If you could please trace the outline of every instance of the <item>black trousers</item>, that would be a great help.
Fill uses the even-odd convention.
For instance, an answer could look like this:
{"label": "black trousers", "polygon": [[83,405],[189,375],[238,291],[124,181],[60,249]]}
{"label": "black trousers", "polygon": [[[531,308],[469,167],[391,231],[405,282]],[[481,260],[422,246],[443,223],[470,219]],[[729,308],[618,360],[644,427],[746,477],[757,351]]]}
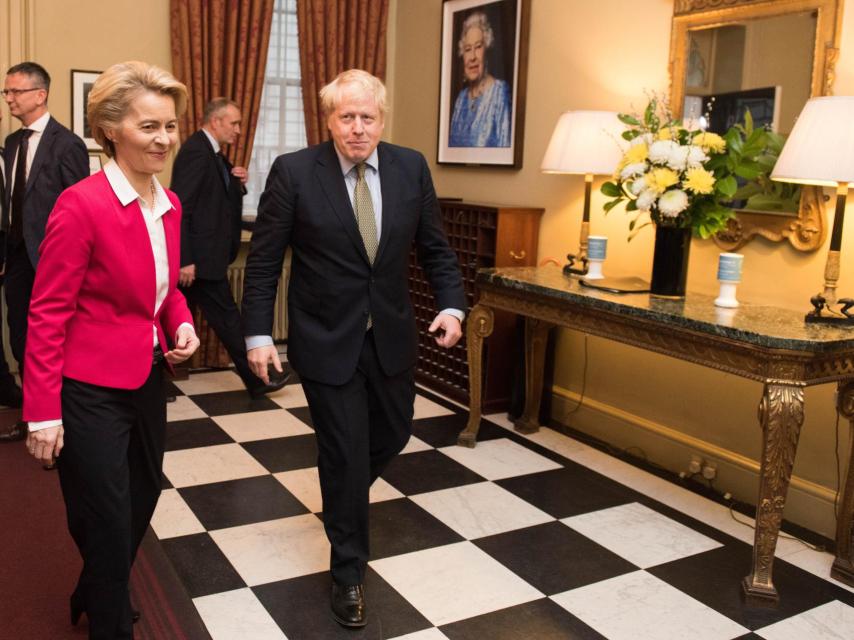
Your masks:
{"label": "black trousers", "polygon": [[69,530],[83,558],[83,567],[72,599],[82,603],[89,619],[89,640],[113,640],[133,637],[128,585],[131,567],[160,495],[165,436],[166,412],[162,365],[155,364],[142,388],[131,390],[108,388],[63,378],[62,409],[66,443],[57,463],[66,510]]}
{"label": "black trousers", "polygon": [[5,295],[7,306],[7,318],[9,329],[11,350],[19,366],[19,372],[23,378],[25,344],[26,340],[28,311],[34,282],[35,272],[27,253],[25,244],[22,240],[14,244],[10,244],[7,248],[5,279]]}
{"label": "black trousers", "polygon": [[319,451],[318,464],[323,506],[324,526],[331,545],[331,572],[334,580],[341,585],[361,584],[364,580],[365,565],[369,557],[369,530],[368,515],[370,486],[382,473],[391,460],[404,448],[410,436],[415,394],[413,369],[394,377],[385,375],[378,361],[372,330],[365,337],[356,372],[351,380],[339,387],[301,378],[315,429]]}
{"label": "black trousers", "polygon": [[213,280],[205,279],[196,279],[190,287],[182,287],[181,291],[190,303],[199,307],[203,313],[206,320],[224,346],[235,365],[236,370],[247,389],[254,389],[263,386],[263,382],[252,373],[248,363],[244,337],[242,333],[240,312],[233,298],[227,278]]}

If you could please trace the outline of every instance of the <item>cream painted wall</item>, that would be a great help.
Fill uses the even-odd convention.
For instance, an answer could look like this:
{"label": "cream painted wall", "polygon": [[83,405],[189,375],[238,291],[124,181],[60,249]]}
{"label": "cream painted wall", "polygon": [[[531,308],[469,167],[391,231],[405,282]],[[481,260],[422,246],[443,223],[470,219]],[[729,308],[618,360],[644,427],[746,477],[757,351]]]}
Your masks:
{"label": "cream painted wall", "polygon": [[[554,124],[563,110],[593,108],[625,111],[645,104],[645,91],[666,92],[672,1],[646,0],[642,7],[633,0],[532,0],[524,158],[522,170],[436,166],[441,0],[397,0],[394,56],[394,142],[419,149],[429,158],[438,194],[480,201],[545,207],[539,242],[539,260],[558,259],[577,246],[583,196],[582,177],[543,175],[538,169]],[[751,503],[756,497],[755,463],[760,453],[760,430],[755,418],[762,385],[604,340],[589,338],[586,382],[582,381],[584,337],[572,331],[561,331],[557,349],[555,418],[623,447],[640,446],[650,459],[676,471],[686,467],[691,441],[704,448],[707,458],[720,463],[717,487]],[[832,537],[834,528],[832,494],[835,489],[833,388],[827,385],[807,391],[806,415],[786,517]],[[809,255],[759,239],[745,247],[744,280],[738,291],[740,300],[806,310],[809,297],[821,287],[826,247]],[[608,259],[604,265],[608,275],[650,274],[653,238],[650,228],[628,243],[626,216],[618,210],[602,215],[603,197],[594,189],[591,232],[609,236]],[[688,289],[709,294],[717,292],[716,265],[719,250],[711,241],[693,241]],[[837,94],[854,94],[854,9],[845,15],[835,89]],[[854,258],[842,264],[842,291],[854,292]],[[569,414],[582,386],[590,408]],[[854,252],[854,225],[847,226],[844,241]],[[841,440],[844,460],[849,428],[843,421]]]}

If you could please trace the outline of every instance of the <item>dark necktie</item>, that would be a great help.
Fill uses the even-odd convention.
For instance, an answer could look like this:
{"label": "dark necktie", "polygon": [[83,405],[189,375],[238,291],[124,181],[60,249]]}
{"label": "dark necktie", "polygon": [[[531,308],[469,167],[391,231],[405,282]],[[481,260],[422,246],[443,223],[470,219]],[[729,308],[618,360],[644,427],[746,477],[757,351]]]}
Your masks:
{"label": "dark necktie", "polygon": [[27,129],[23,129],[17,153],[17,161],[14,174],[14,179],[11,197],[11,210],[10,241],[15,242],[22,240],[23,216],[23,209],[24,197],[26,189],[28,141],[34,130]]}
{"label": "dark necktie", "polygon": [[228,189],[230,182],[230,171],[227,160],[221,151],[216,154],[218,158],[222,176],[226,189]]}

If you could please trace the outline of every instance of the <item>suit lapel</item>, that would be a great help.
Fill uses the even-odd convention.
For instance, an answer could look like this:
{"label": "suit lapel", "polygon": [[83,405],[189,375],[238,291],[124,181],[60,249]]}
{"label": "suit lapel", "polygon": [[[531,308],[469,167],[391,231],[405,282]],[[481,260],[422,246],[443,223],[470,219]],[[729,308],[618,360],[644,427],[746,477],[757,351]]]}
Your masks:
{"label": "suit lapel", "polygon": [[53,118],[50,118],[39,142],[33,162],[28,173],[25,194],[28,194],[35,182],[35,178],[43,165],[48,155],[50,155],[53,147],[53,143],[52,138],[56,135],[58,125]]}
{"label": "suit lapel", "polygon": [[[217,177],[219,183],[227,194],[228,190],[228,187],[223,179],[221,167],[219,159],[210,141],[207,136],[203,131],[199,130],[195,135],[200,136],[203,144],[210,154],[210,161],[212,164],[212,170]],[[226,160],[230,175],[231,164]]]}
{"label": "suit lapel", "polygon": [[324,149],[319,153],[317,163],[317,173],[320,184],[335,213],[343,227],[345,232],[353,243],[364,260],[370,264],[350,201],[338,158],[334,150],[332,142],[327,142]]}
{"label": "suit lapel", "polygon": [[378,149],[379,171],[382,199],[382,208],[380,241],[375,259],[375,264],[379,263],[385,248],[389,243],[399,197],[399,186],[402,182],[397,174],[398,169],[394,161],[394,156],[387,145],[380,143]]}
{"label": "suit lapel", "polygon": [[4,152],[4,156],[5,174],[7,182],[9,186],[6,190],[5,207],[11,208],[11,195],[14,184],[14,177],[13,173],[14,161],[17,154],[21,137],[20,129],[11,136],[9,147]]}

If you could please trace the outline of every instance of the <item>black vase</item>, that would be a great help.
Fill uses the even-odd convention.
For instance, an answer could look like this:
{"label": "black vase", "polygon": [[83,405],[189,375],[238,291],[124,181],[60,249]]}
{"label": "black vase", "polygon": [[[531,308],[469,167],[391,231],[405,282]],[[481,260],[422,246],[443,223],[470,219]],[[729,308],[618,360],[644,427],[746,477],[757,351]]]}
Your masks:
{"label": "black vase", "polygon": [[684,297],[686,289],[687,273],[691,239],[691,228],[680,228],[657,225],[650,290],[652,295],[667,297]]}

